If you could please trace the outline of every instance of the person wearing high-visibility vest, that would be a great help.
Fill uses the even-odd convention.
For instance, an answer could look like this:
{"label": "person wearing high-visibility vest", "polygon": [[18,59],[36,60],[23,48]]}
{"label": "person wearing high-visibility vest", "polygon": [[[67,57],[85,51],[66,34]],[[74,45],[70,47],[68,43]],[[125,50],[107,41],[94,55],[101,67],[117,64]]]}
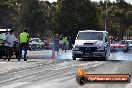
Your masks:
{"label": "person wearing high-visibility vest", "polygon": [[27,51],[29,40],[29,34],[27,32],[27,28],[24,28],[23,32],[20,34],[19,39],[19,51],[18,60],[19,62],[22,56],[22,50],[24,50],[24,61],[27,61]]}
{"label": "person wearing high-visibility vest", "polygon": [[67,46],[66,48],[67,44],[68,41],[66,36],[64,36],[62,40],[63,45],[62,46],[62,52],[64,49],[66,53]]}

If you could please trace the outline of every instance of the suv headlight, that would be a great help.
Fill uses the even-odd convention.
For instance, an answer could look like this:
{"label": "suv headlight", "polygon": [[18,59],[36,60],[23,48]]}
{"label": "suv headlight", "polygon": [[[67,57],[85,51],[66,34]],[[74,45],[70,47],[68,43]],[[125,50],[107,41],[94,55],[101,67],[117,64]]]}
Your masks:
{"label": "suv headlight", "polygon": [[101,51],[105,49],[105,47],[103,46],[101,46],[97,48],[97,51]]}
{"label": "suv headlight", "polygon": [[74,48],[73,46],[73,50],[79,50],[79,47],[75,46]]}

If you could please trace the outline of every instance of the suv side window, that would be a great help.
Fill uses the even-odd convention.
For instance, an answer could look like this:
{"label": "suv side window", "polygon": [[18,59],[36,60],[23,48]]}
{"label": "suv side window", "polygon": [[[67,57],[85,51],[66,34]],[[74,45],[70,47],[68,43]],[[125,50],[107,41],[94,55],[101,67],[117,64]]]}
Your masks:
{"label": "suv side window", "polygon": [[105,37],[105,41],[107,44],[108,40],[108,33],[106,33]]}
{"label": "suv side window", "polygon": [[105,41],[107,44],[108,41],[107,37],[105,37]]}

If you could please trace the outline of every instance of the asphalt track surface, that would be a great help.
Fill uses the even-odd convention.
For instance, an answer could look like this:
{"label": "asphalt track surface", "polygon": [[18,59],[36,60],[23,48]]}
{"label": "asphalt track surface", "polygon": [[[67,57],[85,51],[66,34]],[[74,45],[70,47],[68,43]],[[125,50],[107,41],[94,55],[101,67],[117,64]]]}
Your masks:
{"label": "asphalt track surface", "polygon": [[[61,52],[61,58],[51,59],[49,59],[51,54],[51,51],[31,51],[33,52],[28,52],[28,61],[26,62],[25,63],[22,59],[19,63],[16,59],[11,59],[11,61],[4,61],[2,58],[0,61],[0,88],[132,88],[132,82],[131,82],[128,84],[113,84],[109,83],[97,84],[86,84],[82,86],[78,85],[76,81],[76,68],[79,66],[84,66],[89,74],[128,74],[132,75],[132,68],[131,53],[123,53],[121,52],[111,53],[111,56],[109,57],[109,61],[89,61],[81,60],[84,58],[78,58],[78,60],[74,61],[72,60],[71,55],[71,51],[63,52]],[[46,54],[49,58],[48,59],[44,58],[45,56]],[[33,57],[37,57],[39,58],[32,58],[31,60],[31,56]]]}
{"label": "asphalt track surface", "polygon": [[[46,59],[44,58],[48,59],[52,59],[51,58],[52,51],[50,50],[43,50],[39,51],[29,51],[28,54],[28,58],[33,59],[34,58],[35,59],[37,58],[42,59]],[[107,59],[110,60],[116,60],[131,61],[132,59],[132,52],[125,53],[121,52],[114,52],[116,53],[111,53],[109,58]],[[72,60],[72,51],[71,50],[67,50],[67,52],[61,51],[60,49],[59,56],[55,55],[57,56],[54,58],[58,59],[71,60]],[[77,58],[77,60],[84,61],[100,61],[101,59],[102,58],[97,58],[93,59],[89,58]]]}
{"label": "asphalt track surface", "polygon": [[18,62],[15,60],[10,61],[12,62],[5,61],[1,61],[0,64],[1,67],[4,66],[4,69],[1,68],[0,71],[0,88],[132,88],[132,82],[131,82],[128,84],[109,84],[111,83],[104,84],[106,83],[100,84],[85,84],[84,86],[80,86],[76,81],[76,70],[77,66],[83,66],[87,69],[87,73],[92,74],[128,74],[132,75],[132,62],[124,61],[88,61],[90,62],[82,61],[75,61],[69,60],[71,61],[57,60],[52,60],[46,59],[44,60],[37,61],[31,60],[26,61],[28,62],[20,61],[22,62]]}

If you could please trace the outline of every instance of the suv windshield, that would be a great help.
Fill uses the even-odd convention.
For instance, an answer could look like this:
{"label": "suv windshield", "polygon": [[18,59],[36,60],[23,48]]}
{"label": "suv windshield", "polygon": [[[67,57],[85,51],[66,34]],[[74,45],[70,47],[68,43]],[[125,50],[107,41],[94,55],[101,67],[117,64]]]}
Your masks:
{"label": "suv windshield", "polygon": [[103,40],[103,33],[101,32],[79,32],[79,34],[77,38],[79,40]]}

